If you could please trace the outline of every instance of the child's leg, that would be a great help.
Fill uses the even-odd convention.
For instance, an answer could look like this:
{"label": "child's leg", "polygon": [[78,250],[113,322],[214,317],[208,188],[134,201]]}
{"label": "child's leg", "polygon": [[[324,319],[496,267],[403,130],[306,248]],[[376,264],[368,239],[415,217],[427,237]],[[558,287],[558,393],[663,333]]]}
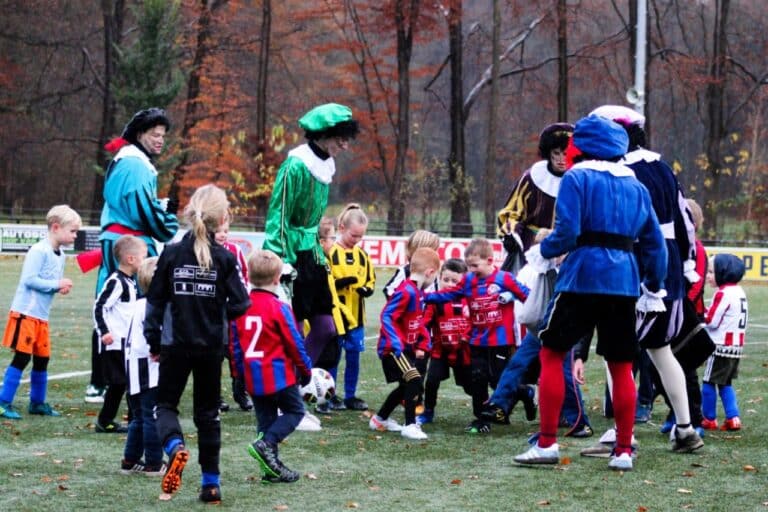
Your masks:
{"label": "child's leg", "polygon": [[719,394],[722,401],[726,419],[729,419],[740,416],[739,411],[736,394],[732,385],[723,385],[719,386]]}
{"label": "child's leg", "polygon": [[199,461],[202,472],[202,486],[219,484],[219,465],[221,438],[221,432],[218,407],[221,385],[222,354],[213,352],[203,353],[191,357],[193,378],[193,419],[197,428],[198,436]]}
{"label": "child's leg", "polygon": [[310,331],[305,340],[305,345],[307,353],[313,363],[317,363],[321,355],[329,342],[333,341],[336,335],[336,330],[332,315],[316,315],[309,319],[310,323]]}
{"label": "child's leg", "polygon": [[140,393],[141,410],[134,410],[134,405],[129,399],[130,408],[134,417],[142,422],[143,445],[146,465],[150,468],[158,467],[162,464],[163,456],[163,451],[157,433],[156,423],[154,417],[154,410],[157,400],[157,388],[151,388]]}
{"label": "child's leg", "polygon": [[415,412],[417,400],[423,389],[421,376],[415,373],[411,375],[406,375],[406,380],[403,387],[403,395],[405,415],[405,425],[413,425],[416,421],[416,417]]}
{"label": "child's leg", "polygon": [[397,387],[388,395],[381,407],[377,413],[378,417],[384,420],[388,418],[394,410],[404,399],[405,387],[403,382],[399,382]]}
{"label": "child's leg", "polygon": [[558,352],[543,346],[539,354],[541,362],[541,374],[539,390],[540,396],[539,408],[540,412],[540,436],[538,442],[539,447],[546,448],[556,443],[556,439],[559,416],[565,394],[563,370],[563,360],[568,352]]}
{"label": "child's leg", "polygon": [[705,381],[702,385],[702,412],[705,419],[711,420],[715,420],[717,415],[717,394],[715,386]]}
{"label": "child's leg", "polygon": [[107,374],[108,386],[104,396],[104,402],[98,416],[98,423],[103,427],[107,427],[115,422],[125,391],[126,385],[124,359],[124,353],[120,350],[102,351],[102,361]]}
{"label": "child's leg", "polygon": [[481,418],[480,414],[483,409],[483,405],[488,399],[488,390],[490,369],[488,360],[489,356],[488,348],[471,346],[471,378],[472,400],[473,413],[477,420]]}
{"label": "child's leg", "polygon": [[47,388],[47,369],[49,358],[47,357],[33,356],[33,366],[30,377],[30,402],[33,404],[42,404],[46,402]]}
{"label": "child's leg", "polygon": [[351,399],[355,397],[359,377],[360,365],[360,352],[356,350],[351,350],[347,347],[345,350],[345,361],[344,388],[345,398]]}
{"label": "child's leg", "polygon": [[2,391],[0,393],[0,402],[7,404],[11,404],[18,389],[23,371],[31,359],[31,355],[15,351],[14,356],[4,375]]}
{"label": "child's leg", "polygon": [[141,460],[144,453],[144,436],[143,413],[143,407],[141,393],[134,395],[128,395],[127,400],[130,408],[133,412],[133,416],[128,426],[128,430],[124,450],[123,462],[133,463],[137,463]]}
{"label": "child's leg", "polygon": [[447,363],[442,359],[431,358],[428,365],[426,381],[424,385],[424,405],[425,411],[434,411],[436,405],[438,393],[441,381],[446,371]]}
{"label": "child's leg", "polygon": [[[278,406],[276,402],[276,395],[263,395],[259,396],[253,396],[252,399],[254,406],[254,411],[257,423],[257,438],[265,438],[267,432],[271,429],[273,424],[279,417],[277,412]],[[302,417],[304,413],[302,410]]]}
{"label": "child's leg", "polygon": [[[291,386],[277,393],[273,399],[274,403],[273,410],[276,410],[278,406],[283,414],[275,419],[266,431],[264,431],[264,440],[267,442],[276,446],[295,430],[304,415],[305,410],[303,402],[297,387]],[[259,430],[263,431],[260,424]]]}

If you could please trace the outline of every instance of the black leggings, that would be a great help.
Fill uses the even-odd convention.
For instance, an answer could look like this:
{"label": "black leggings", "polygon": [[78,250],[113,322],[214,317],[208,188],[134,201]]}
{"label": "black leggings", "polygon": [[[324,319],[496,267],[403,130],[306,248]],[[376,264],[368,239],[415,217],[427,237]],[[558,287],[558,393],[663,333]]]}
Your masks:
{"label": "black leggings", "polygon": [[33,363],[32,371],[46,371],[50,358],[46,357],[34,356],[16,351],[10,365],[22,371],[24,370],[29,363],[31,358]]}

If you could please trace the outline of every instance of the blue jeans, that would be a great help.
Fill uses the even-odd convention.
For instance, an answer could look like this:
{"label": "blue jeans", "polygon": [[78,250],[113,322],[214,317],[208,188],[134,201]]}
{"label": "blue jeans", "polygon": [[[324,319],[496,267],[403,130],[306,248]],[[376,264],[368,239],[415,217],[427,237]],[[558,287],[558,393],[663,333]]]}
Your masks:
{"label": "blue jeans", "polygon": [[128,396],[128,401],[131,412],[132,418],[128,426],[128,430],[124,453],[124,460],[132,462],[140,462],[143,454],[146,465],[151,466],[161,465],[163,452],[157,432],[154,416],[154,408],[156,404],[157,388],[151,388],[138,394]]}
{"label": "blue jeans", "polygon": [[[505,368],[489,401],[509,412],[515,400],[516,391],[521,384],[529,367],[538,359],[541,348],[541,342],[536,336],[528,332]],[[564,363],[564,371],[566,390],[565,399],[561,413],[565,420],[572,426],[578,423],[589,425],[584,406],[580,388],[573,379],[571,364],[571,357],[566,357]]]}
{"label": "blue jeans", "polygon": [[[264,441],[272,444],[277,445],[295,430],[305,413],[304,403],[297,385],[292,385],[271,395],[251,396],[257,421],[257,431],[263,434]],[[278,408],[283,414],[278,416]]]}

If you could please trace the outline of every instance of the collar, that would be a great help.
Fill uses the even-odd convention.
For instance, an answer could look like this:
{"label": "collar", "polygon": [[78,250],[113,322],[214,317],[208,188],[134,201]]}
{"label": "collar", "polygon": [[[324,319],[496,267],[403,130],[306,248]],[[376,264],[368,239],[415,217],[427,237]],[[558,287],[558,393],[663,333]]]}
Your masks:
{"label": "collar", "polygon": [[579,169],[586,169],[601,172],[607,172],[616,177],[635,177],[635,174],[632,170],[621,163],[617,163],[601,160],[588,160],[577,163],[570,170]]}
{"label": "collar", "polygon": [[310,146],[309,144],[304,144],[291,150],[288,155],[299,159],[307,168],[312,176],[322,183],[326,184],[330,184],[335,173],[335,163],[333,158],[321,159]]}
{"label": "collar", "polygon": [[621,161],[622,164],[629,165],[636,163],[640,161],[651,162],[657,161],[661,159],[661,155],[643,148],[639,148],[626,154]]}
{"label": "collar", "polygon": [[143,161],[146,165],[151,170],[153,174],[157,175],[157,171],[153,164],[149,158],[146,153],[133,144],[129,144],[122,147],[115,156],[113,160],[116,162],[123,158],[130,157],[137,158]]}
{"label": "collar", "polygon": [[529,170],[529,174],[534,184],[547,195],[556,198],[559,191],[560,183],[562,179],[562,175],[555,175],[549,168],[548,161],[543,160],[535,163]]}

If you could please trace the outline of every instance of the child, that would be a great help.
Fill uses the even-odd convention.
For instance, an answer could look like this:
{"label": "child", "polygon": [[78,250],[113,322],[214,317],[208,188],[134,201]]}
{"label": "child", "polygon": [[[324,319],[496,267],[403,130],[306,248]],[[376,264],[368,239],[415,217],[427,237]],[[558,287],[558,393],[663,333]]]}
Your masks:
{"label": "child", "polygon": [[[167,469],[158,437],[154,415],[154,409],[156,404],[159,369],[159,363],[150,357],[149,348],[143,333],[143,327],[146,310],[146,297],[135,300],[133,314],[129,323],[125,349],[125,377],[128,395],[128,402],[132,417],[128,429],[121,469],[122,474],[139,473],[152,476],[162,476]],[[137,271],[138,287],[142,293],[146,293],[148,289],[157,265],[158,257],[151,257],[142,261]],[[143,454],[145,462],[140,462]]]}
{"label": "child", "polygon": [[[251,304],[248,295],[241,281],[242,277],[234,256],[213,240],[214,233],[226,219],[229,205],[225,192],[214,185],[206,185],[196,190],[185,210],[184,214],[191,228],[178,243],[168,244],[161,255],[147,295],[147,312],[144,329],[151,356],[160,359],[160,374],[158,384],[156,414],[158,436],[169,459],[168,469],[163,478],[161,486],[164,493],[171,494],[179,490],[183,470],[189,458],[178,416],[178,405],[190,374],[194,380],[192,397],[202,476],[200,500],[207,503],[221,502],[219,459],[221,436],[218,406],[221,388],[221,368],[228,322],[243,314]],[[165,307],[170,306],[169,322],[172,333],[168,340],[161,340]]]}
{"label": "child", "polygon": [[[361,411],[367,410],[368,406],[363,400],[356,396],[356,392],[360,368],[360,354],[364,349],[365,330],[364,325],[365,318],[364,299],[372,295],[375,287],[375,273],[369,257],[359,244],[365,234],[368,223],[367,217],[358,204],[353,203],[346,206],[339,216],[338,223],[341,236],[331,249],[329,263],[340,302],[350,309],[357,326],[339,337],[345,353],[345,362],[344,387],[345,396],[343,404],[337,403],[335,407]],[[337,367],[331,372],[336,380]]]}
{"label": "child", "polygon": [[30,248],[25,256],[20,278],[11,306],[2,344],[14,351],[14,356],[4,374],[2,390],[0,394],[0,417],[16,420],[22,418],[12,405],[24,369],[32,359],[29,413],[47,416],[61,416],[46,402],[47,384],[47,368],[50,357],[49,318],[51,304],[55,293],[68,294],[72,287],[72,280],[62,277],[66,257],[62,249],[72,244],[81,225],[80,216],[67,205],[58,205],[50,209],[46,217],[48,232],[47,238],[39,241]]}
{"label": "child", "polygon": [[[706,251],[698,235],[695,239],[696,264],[695,269],[696,273],[700,276],[699,280],[691,284],[687,294],[688,297],[694,305],[697,315],[703,320],[705,312],[704,297],[704,288],[708,267],[708,259]],[[694,227],[697,232],[702,228],[704,220],[702,210],[699,204],[693,199],[686,199],[690,211]]]}
{"label": "child", "polygon": [[[252,287],[250,293],[251,305],[245,314],[236,321],[236,340],[240,347],[238,364],[242,365],[247,388],[252,397],[258,426],[257,439],[247,447],[250,455],[260,463],[263,473],[262,481],[266,483],[290,483],[299,480],[299,473],[288,469],[278,457],[278,444],[294,431],[304,416],[304,403],[296,385],[300,379],[302,385],[306,385],[311,379],[311,362],[305,350],[302,337],[290,306],[280,301],[275,293],[280,284],[283,261],[270,250],[255,250],[248,261],[249,276]],[[282,413],[278,416],[278,407]]]}
{"label": "child", "polygon": [[465,298],[469,302],[471,330],[469,343],[471,356],[471,381],[473,412],[476,418],[466,427],[465,432],[473,434],[490,432],[490,423],[481,418],[482,406],[488,399],[488,386],[494,387],[516,345],[513,301],[499,302],[499,294],[509,290],[517,300],[526,301],[528,289],[516,280],[512,274],[496,269],[493,264],[493,247],[489,241],[484,239],[473,239],[465,250],[465,258],[469,271],[455,287],[446,290],[428,294],[425,299],[428,304],[441,304]]}
{"label": "child", "polygon": [[108,387],[104,396],[104,401],[95,425],[96,433],[125,433],[129,430],[115,421],[126,387],[125,346],[131,320],[135,311],[137,295],[136,286],[133,276],[147,255],[147,245],[142,239],[132,235],[123,235],[114,243],[113,252],[119,267],[106,280],[95,302],[93,313],[97,335],[100,341],[99,350],[101,364]]}
{"label": "child", "polygon": [[[251,401],[246,392],[243,378],[241,373],[235,365],[235,351],[239,349],[233,341],[232,330],[234,324],[231,324],[226,356],[228,360],[232,385],[233,398],[242,411],[250,411],[253,407]],[[238,266],[243,277],[242,282],[244,287],[248,289],[248,270],[245,256],[241,248],[237,245],[228,241],[228,237],[230,225],[229,214],[226,221],[224,221],[214,235],[216,242],[223,246],[235,256]],[[221,412],[227,412],[230,406],[221,398],[219,408]]]}
{"label": "child", "polygon": [[747,298],[743,289],[738,283],[742,280],[745,270],[744,262],[737,256],[730,254],[718,254],[713,258],[712,269],[707,273],[708,284],[718,287],[705,317],[706,328],[716,345],[715,351],[706,362],[703,378],[702,395],[703,428],[709,430],[717,430],[716,409],[717,397],[715,387],[718,389],[726,418],[720,430],[732,431],[741,429],[738,404],[735,391],[731,383],[738,375],[738,367],[743,351],[748,314]]}
{"label": "child", "polygon": [[[410,272],[410,259],[414,252],[419,248],[425,247],[437,251],[439,247],[439,236],[426,230],[417,230],[410,235],[406,243],[406,257],[407,263],[403,266],[398,268],[396,272],[390,280],[386,284],[383,291],[388,300],[400,284],[405,280],[409,278]],[[434,282],[429,289],[425,290],[425,293],[437,290]]]}
{"label": "child", "polygon": [[[425,387],[424,410],[417,418],[417,422],[422,425],[433,421],[435,408],[440,382],[449,378],[449,368],[453,368],[454,377],[457,385],[462,386],[467,394],[471,395],[470,351],[468,341],[470,332],[469,309],[464,298],[439,306],[431,304],[425,308],[425,325],[431,332],[432,347],[431,348]],[[461,259],[448,259],[442,266],[439,277],[439,286],[441,290],[452,288],[460,282],[467,270],[467,264]]]}
{"label": "child", "polygon": [[[422,430],[415,417],[416,400],[422,388],[422,376],[414,366],[417,359],[423,360],[429,348],[429,338],[423,323],[424,295],[423,290],[434,283],[440,264],[439,255],[432,249],[423,247],[414,251],[410,260],[410,275],[397,288],[386,304],[381,314],[381,329],[377,349],[387,383],[398,382],[398,387],[391,392],[377,413],[369,419],[369,427],[374,430],[400,431],[403,437],[414,440],[424,440],[428,437]],[[405,411],[405,426],[401,426],[389,416],[402,401]]]}

